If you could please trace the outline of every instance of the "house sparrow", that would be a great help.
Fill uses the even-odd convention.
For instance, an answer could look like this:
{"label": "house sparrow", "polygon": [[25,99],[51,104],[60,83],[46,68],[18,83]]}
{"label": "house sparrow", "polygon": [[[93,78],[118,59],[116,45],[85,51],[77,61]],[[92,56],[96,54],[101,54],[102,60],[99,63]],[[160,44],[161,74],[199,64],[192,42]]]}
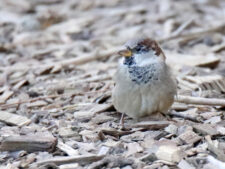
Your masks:
{"label": "house sparrow", "polygon": [[139,118],[151,115],[158,112],[166,114],[174,101],[174,97],[176,94],[176,82],[171,74],[169,69],[165,62],[165,56],[162,50],[154,40],[147,38],[142,38],[129,41],[125,45],[126,49],[119,51],[119,55],[123,56],[119,63],[114,79],[116,84],[112,94],[113,104],[116,110],[138,120]]}

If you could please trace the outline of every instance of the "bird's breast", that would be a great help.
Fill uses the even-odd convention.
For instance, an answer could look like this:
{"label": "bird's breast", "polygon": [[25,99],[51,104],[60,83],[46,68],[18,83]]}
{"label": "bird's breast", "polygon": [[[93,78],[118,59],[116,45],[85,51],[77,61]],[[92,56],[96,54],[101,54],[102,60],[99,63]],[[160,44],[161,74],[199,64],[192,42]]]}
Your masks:
{"label": "bird's breast", "polygon": [[141,84],[146,84],[151,82],[156,81],[159,79],[159,71],[157,70],[157,66],[156,64],[152,64],[147,66],[141,67],[134,65],[136,66],[128,66],[128,74],[131,81],[135,83],[140,85]]}

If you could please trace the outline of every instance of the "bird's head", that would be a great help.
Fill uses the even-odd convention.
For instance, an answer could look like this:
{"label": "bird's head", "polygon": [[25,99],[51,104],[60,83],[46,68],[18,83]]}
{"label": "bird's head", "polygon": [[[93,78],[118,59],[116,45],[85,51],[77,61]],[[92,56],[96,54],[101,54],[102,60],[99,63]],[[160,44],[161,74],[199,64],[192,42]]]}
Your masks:
{"label": "bird's head", "polygon": [[156,41],[149,38],[138,38],[140,39],[135,39],[128,41],[125,45],[125,49],[118,52],[118,54],[124,57],[124,64],[134,64],[134,63],[138,65],[143,66],[150,63],[155,62],[161,61],[165,61],[165,56],[163,52],[159,46]]}

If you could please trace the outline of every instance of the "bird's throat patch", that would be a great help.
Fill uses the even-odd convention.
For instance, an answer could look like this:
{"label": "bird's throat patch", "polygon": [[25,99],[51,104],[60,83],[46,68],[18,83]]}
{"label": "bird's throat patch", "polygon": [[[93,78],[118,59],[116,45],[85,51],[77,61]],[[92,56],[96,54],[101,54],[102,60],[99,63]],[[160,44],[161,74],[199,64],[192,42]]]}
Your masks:
{"label": "bird's throat patch", "polygon": [[156,69],[156,65],[154,64],[149,65],[144,67],[140,67],[135,65],[128,66],[129,78],[130,76],[131,81],[132,81],[137,84],[146,84],[152,81],[157,81],[159,80],[157,74]]}
{"label": "bird's throat patch", "polygon": [[135,65],[136,64],[133,56],[125,58],[124,63],[122,64],[129,66]]}

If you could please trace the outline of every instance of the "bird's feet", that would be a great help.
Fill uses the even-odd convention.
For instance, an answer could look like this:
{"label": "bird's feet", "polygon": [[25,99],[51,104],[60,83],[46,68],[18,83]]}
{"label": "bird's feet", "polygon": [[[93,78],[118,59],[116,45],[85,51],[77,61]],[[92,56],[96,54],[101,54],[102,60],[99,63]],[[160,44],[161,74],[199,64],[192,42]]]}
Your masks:
{"label": "bird's feet", "polygon": [[121,114],[120,123],[120,128],[122,131],[125,127],[124,126],[124,113]]}

